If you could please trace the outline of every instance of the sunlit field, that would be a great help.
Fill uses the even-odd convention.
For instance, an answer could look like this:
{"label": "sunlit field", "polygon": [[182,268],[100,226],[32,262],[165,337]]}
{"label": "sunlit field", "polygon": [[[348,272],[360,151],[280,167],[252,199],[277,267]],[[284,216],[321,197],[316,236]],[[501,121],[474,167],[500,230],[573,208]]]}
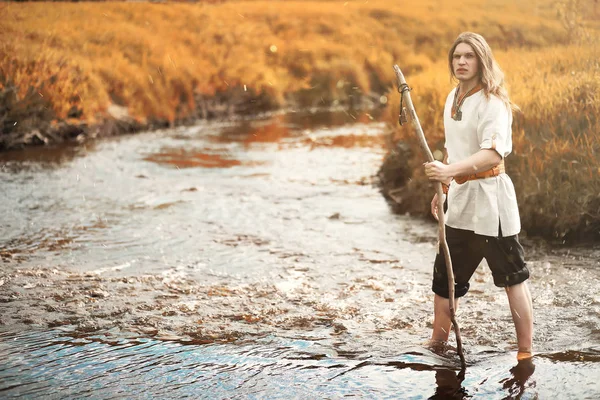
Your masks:
{"label": "sunlit field", "polygon": [[266,95],[267,100],[281,106],[294,93],[306,103],[324,103],[345,99],[353,93],[381,92],[393,82],[392,64],[399,62],[408,74],[431,68],[457,33],[466,28],[477,30],[502,47],[513,46],[539,47],[566,41],[563,29],[556,18],[550,18],[555,12],[548,1],[519,6],[519,1],[490,1],[465,14],[457,7],[442,1],[425,0],[408,7],[385,1],[326,2],[304,1],[266,2],[254,1],[186,4],[114,3],[36,3],[4,5],[0,41],[0,64],[4,83],[15,83],[22,97],[31,86],[49,101],[58,118],[65,118],[70,114],[92,121],[112,103],[126,106],[133,117],[142,120],[149,117],[173,120],[184,117],[201,105],[194,97],[210,97],[218,93],[233,94],[240,90]]}
{"label": "sunlit field", "polygon": [[[109,117],[110,106],[121,106],[128,118],[142,125],[154,120],[174,124],[185,120],[242,113],[253,114],[266,110],[289,107],[325,107],[338,104],[360,106],[363,98],[387,106],[386,119],[397,140],[412,140],[412,130],[397,127],[399,96],[394,87],[393,63],[400,65],[413,89],[412,96],[431,145],[441,149],[442,129],[441,109],[447,93],[452,87],[445,62],[447,49],[460,31],[473,30],[486,36],[507,76],[511,97],[523,111],[515,116],[513,155],[507,161],[507,168],[517,187],[524,226],[529,232],[557,238],[573,237],[572,232],[600,235],[600,141],[598,134],[600,65],[597,39],[599,15],[593,1],[461,1],[423,0],[418,2],[370,1],[247,1],[182,3],[6,3],[0,6],[0,99],[12,112],[4,117],[4,129],[34,130],[42,119],[94,126]],[[410,162],[415,169],[409,192],[417,201],[404,201],[401,210],[426,215],[431,191],[420,173],[421,158],[417,148]]]}

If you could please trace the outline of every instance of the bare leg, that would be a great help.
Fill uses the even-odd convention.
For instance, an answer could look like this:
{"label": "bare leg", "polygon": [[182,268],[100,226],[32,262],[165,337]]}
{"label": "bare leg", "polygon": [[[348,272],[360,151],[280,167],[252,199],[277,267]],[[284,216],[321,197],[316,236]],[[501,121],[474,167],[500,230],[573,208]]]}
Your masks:
{"label": "bare leg", "polygon": [[518,358],[524,358],[531,357],[533,332],[533,312],[531,296],[527,284],[524,282],[519,284],[505,288],[507,294],[513,320],[515,326],[519,351]]}
{"label": "bare leg", "polygon": [[[448,340],[451,329],[451,319],[449,305],[449,299],[444,298],[436,294],[434,298],[434,315],[433,330],[431,340],[433,342],[445,342]],[[455,313],[458,306],[458,299],[455,299]]]}

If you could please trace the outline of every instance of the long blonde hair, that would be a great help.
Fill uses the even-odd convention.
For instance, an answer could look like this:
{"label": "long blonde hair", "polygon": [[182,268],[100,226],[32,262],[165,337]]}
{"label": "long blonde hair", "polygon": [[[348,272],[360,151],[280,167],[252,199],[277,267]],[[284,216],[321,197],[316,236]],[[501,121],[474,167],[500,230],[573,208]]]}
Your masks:
{"label": "long blonde hair", "polygon": [[470,45],[473,49],[477,57],[479,66],[478,71],[480,81],[486,96],[494,95],[501,99],[504,103],[514,111],[518,111],[519,107],[510,101],[504,80],[504,74],[494,57],[491,49],[485,39],[481,35],[470,32],[463,32],[457,37],[448,54],[448,63],[451,77],[456,79],[452,64],[454,52],[459,43],[464,43]]}

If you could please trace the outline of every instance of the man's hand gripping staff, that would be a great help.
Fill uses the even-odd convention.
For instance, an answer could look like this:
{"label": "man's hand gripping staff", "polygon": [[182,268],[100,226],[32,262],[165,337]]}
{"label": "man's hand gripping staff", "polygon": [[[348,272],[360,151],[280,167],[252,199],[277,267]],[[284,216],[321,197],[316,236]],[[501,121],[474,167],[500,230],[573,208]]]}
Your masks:
{"label": "man's hand gripping staff", "polygon": [[[440,180],[435,182],[437,206],[439,244],[444,253],[446,264],[448,280],[450,314],[457,341],[457,351],[461,361],[461,370],[460,375],[463,376],[466,368],[466,363],[463,351],[460,330],[455,317],[455,305],[454,301],[455,285],[451,259],[449,249],[446,241],[445,222],[443,207],[445,196],[443,192],[442,182]],[[401,95],[401,100],[400,117],[399,121],[401,125],[406,121],[406,109],[410,113],[411,121],[419,140],[420,145],[429,162],[435,162],[433,154],[429,148],[410,96],[410,89],[407,84],[403,74],[398,66],[394,64],[394,68],[397,78],[398,90]],[[406,104],[406,108],[402,104]]]}

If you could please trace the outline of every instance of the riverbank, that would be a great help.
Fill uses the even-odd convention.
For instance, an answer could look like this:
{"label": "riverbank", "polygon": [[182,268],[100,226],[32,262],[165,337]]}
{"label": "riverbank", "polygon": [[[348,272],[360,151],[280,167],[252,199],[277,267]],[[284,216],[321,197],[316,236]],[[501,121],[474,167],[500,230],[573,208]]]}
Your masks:
{"label": "riverbank", "polygon": [[[52,143],[177,125],[198,119],[252,115],[276,109],[327,108],[341,105],[357,108],[385,105],[394,80],[392,65],[400,62],[405,73],[412,74],[430,68],[461,29],[478,29],[497,46],[539,47],[566,42],[560,22],[556,20],[551,2],[530,6],[514,1],[502,6],[488,7],[475,4],[466,20],[456,7],[429,0],[409,8],[378,2],[276,2],[242,1],[191,4],[107,3],[10,3],[3,6],[4,16],[0,33],[0,149]],[[499,23],[487,26],[479,21],[497,17]],[[433,6],[439,13],[431,13]]]}
{"label": "riverbank", "polygon": [[[0,32],[0,150],[68,141],[77,141],[183,125],[202,119],[251,117],[268,111],[342,107],[360,109],[387,106],[385,120],[394,133],[389,137],[390,152],[379,174],[383,192],[395,212],[427,216],[431,187],[421,174],[421,155],[398,153],[397,147],[416,149],[410,130],[397,127],[399,101],[392,64],[399,64],[413,88],[413,98],[432,149],[442,149],[442,106],[451,85],[443,58],[448,46],[462,29],[478,31],[488,39],[506,73],[512,99],[523,109],[515,117],[512,152],[506,168],[516,184],[524,229],[529,234],[571,243],[600,240],[600,142],[598,138],[600,107],[600,71],[597,42],[598,25],[594,8],[579,9],[571,2],[538,1],[530,5],[514,0],[501,5],[470,4],[468,16],[453,4],[427,0],[409,8],[381,2],[280,2],[240,1],[190,4],[106,3],[10,3],[2,7],[5,15]],[[573,44],[587,39],[587,45]],[[398,156],[402,169],[396,169]]]}

